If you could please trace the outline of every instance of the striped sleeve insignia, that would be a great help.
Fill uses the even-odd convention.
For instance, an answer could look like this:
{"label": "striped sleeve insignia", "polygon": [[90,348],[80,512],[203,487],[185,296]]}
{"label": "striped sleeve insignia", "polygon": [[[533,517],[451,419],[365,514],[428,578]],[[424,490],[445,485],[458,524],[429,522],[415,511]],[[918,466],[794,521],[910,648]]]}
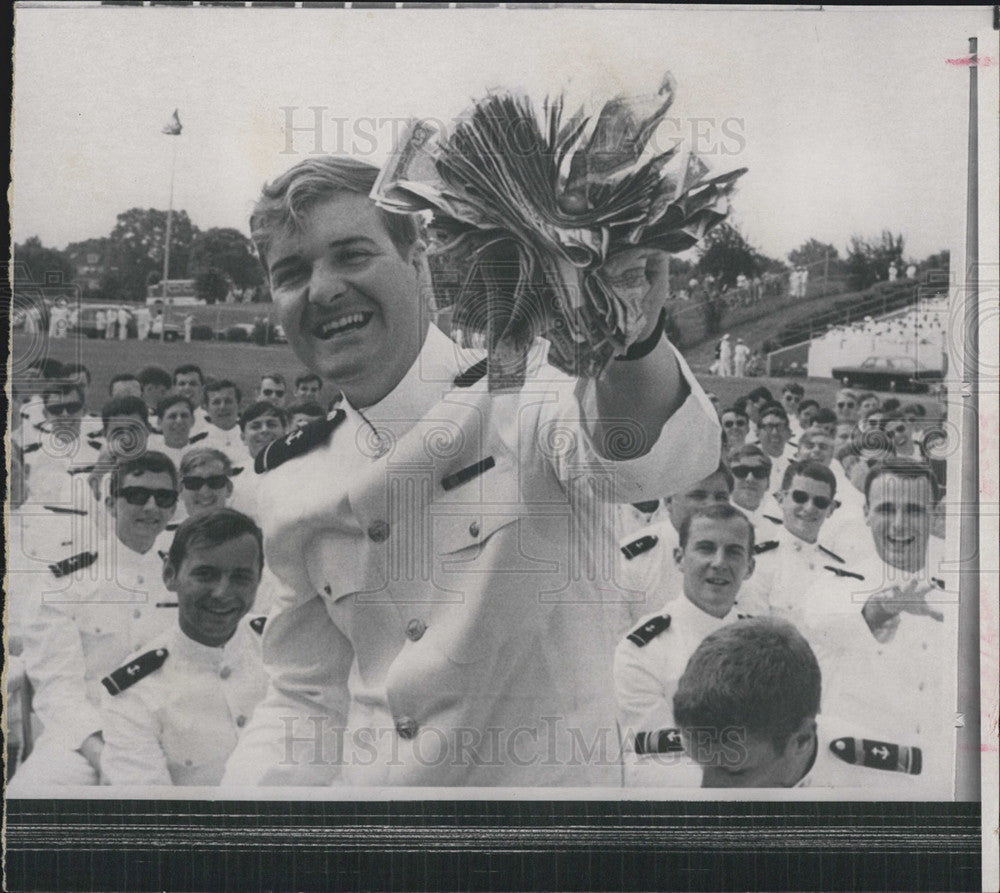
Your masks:
{"label": "striped sleeve insignia", "polygon": [[117,669],[100,681],[110,695],[116,696],[163,666],[168,656],[168,651],[164,647],[143,654],[127,664]]}
{"label": "striped sleeve insignia", "polygon": [[272,442],[256,456],[254,467],[258,475],[274,469],[288,461],[306,454],[313,449],[327,443],[331,435],[346,417],[346,413],[339,409],[323,419],[319,419]]}
{"label": "striped sleeve insignia", "polygon": [[649,732],[638,732],[635,737],[635,751],[637,755],[664,753],[678,753],[684,750],[682,737],[680,731],[675,728],[668,728]]}
{"label": "striped sleeve insignia", "polygon": [[834,567],[836,566],[825,565],[824,569],[832,572],[838,576],[858,579],[863,581],[866,578],[862,575],[842,568]]}
{"label": "striped sleeve insignia", "polygon": [[671,622],[671,618],[669,614],[662,614],[654,617],[635,629],[627,635],[627,639],[638,647],[643,647],[654,639],[664,631],[669,628]]}
{"label": "striped sleeve insignia", "polygon": [[488,360],[484,358],[454,378],[453,383],[455,387],[464,388],[470,387],[482,379],[486,374],[488,370]]}
{"label": "striped sleeve insignia", "polygon": [[780,542],[773,540],[755,544],[754,551],[754,555],[759,555],[773,550],[778,548]]}
{"label": "striped sleeve insignia", "polygon": [[646,552],[653,548],[658,543],[658,537],[654,535],[650,534],[639,537],[622,547],[621,550],[627,560],[632,560],[637,556]]}
{"label": "striped sleeve insignia", "polygon": [[832,558],[842,564],[846,563],[844,559],[835,553],[821,545],[818,545],[819,550]]}
{"label": "striped sleeve insignia", "polygon": [[62,506],[45,505],[43,508],[48,511],[58,514],[68,514],[85,516],[89,513],[86,510],[77,508]]}
{"label": "striped sleeve insignia", "polygon": [[98,553],[96,552],[83,552],[49,565],[49,569],[53,574],[57,578],[70,575],[93,564],[98,559]]}
{"label": "striped sleeve insignia", "polygon": [[189,446],[193,444],[197,443],[204,439],[208,437],[209,432],[203,431],[189,438]]}

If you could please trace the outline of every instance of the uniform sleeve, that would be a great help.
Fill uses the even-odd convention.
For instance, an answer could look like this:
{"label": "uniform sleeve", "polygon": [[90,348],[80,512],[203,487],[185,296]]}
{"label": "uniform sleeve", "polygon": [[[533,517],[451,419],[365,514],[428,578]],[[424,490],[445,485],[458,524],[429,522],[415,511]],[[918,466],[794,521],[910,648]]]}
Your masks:
{"label": "uniform sleeve", "polygon": [[296,604],[286,601],[276,607],[265,626],[262,646],[264,663],[270,679],[267,695],[257,706],[226,767],[221,786],[326,785],[333,783],[340,772],[342,735],[347,719],[349,700],[347,684],[354,654],[348,638],[333,624],[320,597]]}
{"label": "uniform sleeve", "polygon": [[80,634],[72,618],[55,607],[45,604],[37,594],[31,594],[34,608],[29,619],[21,626],[22,655],[26,672],[33,688],[32,707],[46,729],[45,735],[59,736],[69,749],[76,749],[91,735],[101,730],[101,712],[88,701],[86,678],[86,666]]}
{"label": "uniform sleeve", "polygon": [[[678,492],[714,471],[718,465],[721,449],[721,434],[716,412],[682,356],[674,349],[682,378],[691,390],[684,403],[665,423],[656,442],[648,452],[636,459],[616,462],[600,456],[593,445],[586,418],[597,418],[595,382],[581,378],[566,399],[541,405],[537,443],[541,455],[548,457],[560,479],[566,483],[599,467],[612,477],[615,487],[608,501],[631,503],[658,498]],[[621,446],[627,446],[630,427],[626,422],[623,429]]]}
{"label": "uniform sleeve", "polygon": [[160,722],[134,690],[123,692],[113,697],[107,694],[102,695],[102,705],[104,746],[101,756],[102,783],[109,785],[173,785],[166,756],[160,744]]}
{"label": "uniform sleeve", "polygon": [[[623,641],[616,650],[614,662],[614,677],[615,691],[620,713],[623,734],[629,739],[637,732],[654,730],[672,725],[672,705],[667,699],[671,681],[660,677],[664,674],[656,672],[654,662],[643,654],[644,650],[627,641]],[[672,680],[674,687],[677,680]]]}

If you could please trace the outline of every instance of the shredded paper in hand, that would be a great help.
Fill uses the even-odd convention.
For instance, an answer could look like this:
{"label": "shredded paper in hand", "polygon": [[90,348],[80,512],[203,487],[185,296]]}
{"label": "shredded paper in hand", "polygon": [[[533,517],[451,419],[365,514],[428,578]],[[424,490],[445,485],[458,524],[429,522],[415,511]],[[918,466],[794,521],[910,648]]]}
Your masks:
{"label": "shredded paper in hand", "polygon": [[476,103],[447,139],[428,121],[411,121],[379,175],[371,196],[385,210],[404,213],[432,211],[436,251],[451,259],[464,275],[453,310],[453,322],[467,332],[482,332],[488,349],[491,389],[516,388],[523,383],[527,352],[537,336],[550,341],[549,362],[569,375],[596,377],[616,355],[623,354],[650,323],[641,299],[648,287],[643,269],[618,272],[608,260],[629,249],[656,249],[676,254],[693,246],[728,213],[728,197],[744,168],[707,179],[708,168],[678,142],[662,153],[649,152],[650,140],[674,99],[674,85],[669,73],[655,96],[614,98],[596,115],[564,115],[562,98],[544,103],[540,116],[526,96],[495,92]]}

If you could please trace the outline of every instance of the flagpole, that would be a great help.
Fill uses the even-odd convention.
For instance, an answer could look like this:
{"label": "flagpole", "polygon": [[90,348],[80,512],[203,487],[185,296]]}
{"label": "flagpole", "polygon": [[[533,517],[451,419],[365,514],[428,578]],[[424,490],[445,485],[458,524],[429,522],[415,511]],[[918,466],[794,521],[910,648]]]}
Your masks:
{"label": "flagpole", "polygon": [[167,298],[167,286],[171,241],[175,170],[177,149],[177,141],[172,139],[173,144],[171,166],[169,199],[165,238],[165,246],[162,285],[162,296],[164,305],[163,312],[163,326],[161,332],[161,342],[165,341],[165,337]]}
{"label": "flagpole", "polygon": [[978,386],[979,382],[978,223],[978,162],[977,37],[969,38],[970,65],[967,204],[964,298],[964,378],[968,388],[963,414],[960,543],[963,565],[960,576],[958,691],[960,710],[964,715],[964,723],[958,730],[957,749],[956,798],[961,801],[981,801],[981,766],[980,670],[979,553],[979,407]]}

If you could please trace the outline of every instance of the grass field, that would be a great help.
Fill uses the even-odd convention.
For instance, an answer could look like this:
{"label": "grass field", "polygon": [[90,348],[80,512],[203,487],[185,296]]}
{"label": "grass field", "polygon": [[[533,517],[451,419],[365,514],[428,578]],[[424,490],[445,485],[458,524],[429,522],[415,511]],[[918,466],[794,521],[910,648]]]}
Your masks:
{"label": "grass field", "polygon": [[[218,342],[169,343],[129,340],[123,342],[81,338],[48,341],[47,355],[62,362],[83,362],[91,371],[93,380],[87,396],[88,411],[98,413],[108,394],[108,383],[115,374],[126,372],[136,373],[146,365],[158,365],[170,371],[184,363],[197,363],[208,376],[229,378],[239,385],[245,397],[255,393],[261,374],[270,371],[280,371],[289,383],[304,370],[288,345],[261,347],[255,345]],[[709,375],[697,375],[705,390],[715,392],[724,407],[759,385],[767,386],[777,398],[786,379],[774,378],[720,378]],[[806,396],[818,400],[822,405],[832,407],[839,384],[831,379],[797,379],[805,388]],[[13,337],[12,351],[14,376],[30,361],[38,358],[38,348],[26,336],[18,334]],[[921,402],[931,411],[936,403],[925,396],[913,397],[907,394],[902,400]]]}

